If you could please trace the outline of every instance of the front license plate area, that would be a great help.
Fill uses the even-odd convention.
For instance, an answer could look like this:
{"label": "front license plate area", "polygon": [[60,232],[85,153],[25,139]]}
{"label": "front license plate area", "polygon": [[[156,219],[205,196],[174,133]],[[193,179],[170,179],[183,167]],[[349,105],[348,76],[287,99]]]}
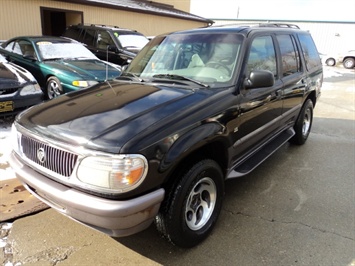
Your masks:
{"label": "front license plate area", "polygon": [[5,102],[0,102],[0,113],[2,112],[6,112],[13,111],[14,109],[14,105],[13,101],[3,101]]}

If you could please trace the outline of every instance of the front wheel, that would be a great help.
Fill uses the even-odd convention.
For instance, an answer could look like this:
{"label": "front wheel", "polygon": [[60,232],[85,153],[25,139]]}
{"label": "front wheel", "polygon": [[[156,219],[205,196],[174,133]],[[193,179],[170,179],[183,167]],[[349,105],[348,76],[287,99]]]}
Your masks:
{"label": "front wheel", "polygon": [[343,62],[343,64],[344,68],[349,69],[351,69],[355,67],[355,59],[353,58],[346,58]]}
{"label": "front wheel", "polygon": [[52,99],[57,97],[64,93],[63,90],[62,86],[58,78],[57,78],[53,76],[49,78],[48,79],[46,85],[46,92],[48,99]]}
{"label": "front wheel", "polygon": [[218,218],[222,205],[224,194],[224,180],[222,172],[218,164],[212,160],[206,159],[198,162],[187,169],[175,185],[171,187],[167,197],[162,204],[161,209],[155,220],[158,231],[171,242],[176,245],[181,247],[188,248],[192,247],[198,244],[206,238],[212,230]]}
{"label": "front wheel", "polygon": [[313,120],[313,102],[309,99],[308,99],[303,106],[300,113],[298,118],[294,127],[295,133],[295,135],[291,138],[291,142],[295,144],[301,145],[305,143],[310,133]]}

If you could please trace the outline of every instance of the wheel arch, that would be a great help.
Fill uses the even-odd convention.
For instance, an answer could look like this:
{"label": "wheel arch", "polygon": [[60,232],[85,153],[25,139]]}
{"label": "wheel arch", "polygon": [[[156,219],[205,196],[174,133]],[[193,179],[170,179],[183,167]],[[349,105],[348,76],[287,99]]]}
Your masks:
{"label": "wheel arch", "polygon": [[353,56],[346,56],[343,58],[343,62],[344,61],[349,58],[353,59],[354,61],[355,59],[355,57]]}
{"label": "wheel arch", "polygon": [[315,107],[317,101],[317,97],[316,92],[314,89],[313,91],[309,93],[309,94],[305,99],[303,103],[304,104],[306,103],[309,98],[312,102],[313,104],[313,107]]}
{"label": "wheel arch", "polygon": [[183,155],[174,166],[170,172],[167,176],[164,183],[163,182],[163,187],[168,188],[177,181],[184,171],[199,161],[206,159],[210,159],[215,161],[220,167],[224,176],[226,175],[226,171],[228,163],[228,149],[225,142],[220,139],[208,143],[188,153]]}
{"label": "wheel arch", "polygon": [[45,81],[45,85],[44,83],[45,90],[48,84],[48,80],[53,77],[59,80],[59,81],[62,86],[62,81],[55,75],[51,73],[47,75],[46,74]]}
{"label": "wheel arch", "polygon": [[60,82],[62,85],[62,82],[59,77],[52,73],[48,74],[45,76],[46,85],[48,81],[48,79],[53,77],[57,78]]}

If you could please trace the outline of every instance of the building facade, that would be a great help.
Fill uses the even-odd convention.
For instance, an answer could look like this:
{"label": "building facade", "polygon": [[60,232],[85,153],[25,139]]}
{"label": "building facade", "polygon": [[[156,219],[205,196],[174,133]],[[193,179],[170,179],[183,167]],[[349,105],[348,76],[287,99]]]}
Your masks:
{"label": "building facade", "polygon": [[0,10],[0,40],[5,40],[15,36],[26,35],[51,35],[60,36],[66,27],[72,24],[84,23],[91,24],[112,25],[124,28],[134,29],[146,35],[156,35],[167,32],[211,25],[213,21],[188,13],[190,5],[190,0],[183,1],[173,0],[158,0],[158,2],[143,0],[38,0],[0,0],[1,9]]}

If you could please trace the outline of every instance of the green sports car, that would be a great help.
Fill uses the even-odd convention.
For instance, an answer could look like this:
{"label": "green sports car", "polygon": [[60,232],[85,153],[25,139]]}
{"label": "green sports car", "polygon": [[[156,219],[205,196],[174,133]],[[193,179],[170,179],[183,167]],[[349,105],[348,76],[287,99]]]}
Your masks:
{"label": "green sports car", "polygon": [[99,59],[82,44],[76,41],[67,38],[46,36],[29,36],[25,37],[19,37],[13,38],[1,44],[0,51],[5,54],[8,60],[21,66],[31,72],[38,82],[46,96],[50,99],[57,97],[61,94],[80,89],[102,82],[108,81],[118,77],[121,73],[121,67],[119,66]]}

